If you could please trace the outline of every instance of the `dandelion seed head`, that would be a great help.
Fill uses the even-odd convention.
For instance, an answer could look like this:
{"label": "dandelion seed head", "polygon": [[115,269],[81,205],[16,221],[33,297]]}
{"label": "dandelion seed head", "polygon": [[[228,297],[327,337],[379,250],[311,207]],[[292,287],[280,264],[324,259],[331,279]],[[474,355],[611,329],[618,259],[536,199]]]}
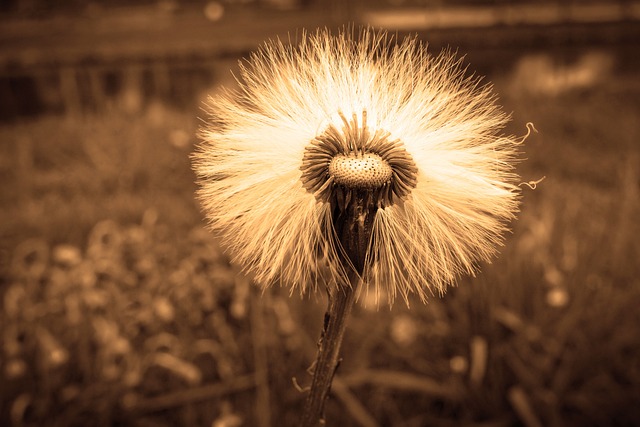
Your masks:
{"label": "dandelion seed head", "polygon": [[416,184],[417,167],[399,140],[389,140],[390,132],[379,129],[372,133],[367,124],[367,111],[363,110],[360,120],[354,112],[349,122],[341,111],[339,115],[343,123],[343,127],[341,131],[331,124],[321,135],[315,137],[305,149],[301,169],[303,186],[321,202],[334,202],[340,205],[346,204],[335,198],[352,199],[363,190],[370,190],[366,198],[374,205],[382,208],[392,204],[395,200],[404,198]]}
{"label": "dandelion seed head", "polygon": [[336,229],[336,216],[351,203],[363,203],[372,215],[367,254],[358,271],[364,285],[358,291],[389,299],[414,293],[421,299],[441,292],[461,274],[474,274],[480,262],[491,259],[518,207],[519,180],[512,167],[518,156],[518,139],[500,134],[509,117],[500,110],[490,86],[480,84],[479,79],[466,76],[460,61],[447,51],[433,57],[415,37],[399,40],[372,29],[347,29],[335,34],[327,30],[302,35],[299,44],[286,45],[279,41],[269,42],[242,64],[238,91],[225,93],[209,100],[210,119],[201,131],[202,141],[192,160],[199,179],[199,197],[212,229],[217,232],[235,261],[253,273],[256,281],[264,284],[281,283],[306,293],[321,283],[344,285],[353,266],[345,260]]}

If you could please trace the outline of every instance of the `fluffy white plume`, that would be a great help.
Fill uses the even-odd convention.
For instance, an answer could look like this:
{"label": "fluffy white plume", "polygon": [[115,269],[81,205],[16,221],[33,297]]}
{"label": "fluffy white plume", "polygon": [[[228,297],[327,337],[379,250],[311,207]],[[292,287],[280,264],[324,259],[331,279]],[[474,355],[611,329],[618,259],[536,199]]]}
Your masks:
{"label": "fluffy white plume", "polygon": [[517,210],[518,178],[513,169],[519,143],[515,138],[500,133],[508,117],[499,110],[490,86],[480,86],[478,78],[466,78],[460,62],[447,52],[435,57],[427,53],[425,46],[413,37],[397,42],[382,31],[346,29],[335,35],[326,30],[302,36],[299,45],[286,45],[278,41],[268,43],[241,67],[241,89],[208,100],[211,117],[201,132],[202,142],[193,158],[200,185],[199,196],[212,229],[219,234],[235,261],[253,273],[257,282],[264,284],[279,282],[304,292],[320,283],[345,283],[349,265],[343,262],[332,225],[331,206],[303,187],[301,167],[306,147],[329,127],[344,129],[343,117],[366,115],[366,125],[370,131],[384,130],[401,143],[417,167],[416,186],[398,202],[377,209],[373,224],[372,237],[359,292],[372,292],[391,301],[399,294],[406,298],[413,291],[423,300],[431,293],[441,293],[459,274],[473,274],[480,260],[489,260],[502,240],[505,226]]}

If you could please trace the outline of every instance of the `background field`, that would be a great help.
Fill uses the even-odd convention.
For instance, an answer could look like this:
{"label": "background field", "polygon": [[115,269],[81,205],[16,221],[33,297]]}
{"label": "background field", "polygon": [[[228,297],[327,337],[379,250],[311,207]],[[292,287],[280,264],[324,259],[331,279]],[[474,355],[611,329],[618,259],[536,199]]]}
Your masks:
{"label": "background field", "polygon": [[[292,377],[304,388],[311,380],[306,370],[313,361],[324,308],[324,296],[290,297],[286,289],[259,290],[231,264],[202,224],[189,159],[201,121],[197,98],[216,91],[218,82],[231,82],[224,70],[235,66],[235,57],[216,62],[216,78],[202,83],[181,105],[123,90],[98,109],[79,104],[79,110],[15,117],[0,123],[0,368],[0,424],[20,426],[294,426],[305,395],[293,386]],[[544,178],[534,191],[524,185],[521,212],[498,258],[475,278],[463,278],[444,298],[379,309],[363,303],[355,310],[348,329],[341,364],[327,408],[328,426],[630,426],[640,424],[640,262],[640,84],[636,54],[627,45],[603,44],[560,49],[470,50],[470,68],[485,72],[513,119],[506,132],[524,136],[529,121],[537,127],[524,144],[525,158],[518,168],[524,182]]]}

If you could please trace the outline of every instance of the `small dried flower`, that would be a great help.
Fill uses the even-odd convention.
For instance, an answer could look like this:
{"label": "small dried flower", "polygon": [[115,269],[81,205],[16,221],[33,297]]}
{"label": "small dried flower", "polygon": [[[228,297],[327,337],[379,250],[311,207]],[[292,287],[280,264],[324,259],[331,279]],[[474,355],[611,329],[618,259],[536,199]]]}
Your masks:
{"label": "small dried flower", "polygon": [[[311,35],[303,34],[297,47],[270,41],[241,68],[240,90],[209,99],[211,119],[202,132],[203,141],[193,159],[199,182],[199,195],[213,230],[219,233],[236,261],[254,273],[257,281],[267,284],[279,281],[304,291],[320,282],[348,284],[349,270],[356,270],[364,283],[359,292],[373,291],[375,298],[384,293],[391,301],[399,292],[405,299],[413,291],[423,300],[433,291],[441,292],[461,273],[473,274],[479,260],[489,260],[501,240],[506,225],[517,209],[518,181],[512,166],[517,154],[517,139],[499,134],[509,117],[497,107],[490,86],[481,86],[478,79],[465,77],[460,61],[447,51],[434,58],[415,37],[397,43],[383,32],[350,29],[334,35],[325,30]],[[340,217],[357,203],[366,214],[361,225],[371,237],[363,264],[355,265],[344,253],[339,237]]]}

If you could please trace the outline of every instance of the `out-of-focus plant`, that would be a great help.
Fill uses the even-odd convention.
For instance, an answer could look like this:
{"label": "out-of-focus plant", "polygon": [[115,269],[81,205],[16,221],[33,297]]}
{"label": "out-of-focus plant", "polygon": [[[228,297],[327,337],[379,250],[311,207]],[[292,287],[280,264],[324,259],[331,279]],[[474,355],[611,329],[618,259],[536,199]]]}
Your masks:
{"label": "out-of-focus plant", "polygon": [[248,293],[239,292],[240,280],[209,236],[196,228],[179,248],[172,242],[166,229],[156,223],[156,213],[148,211],[140,224],[125,227],[109,220],[97,223],[89,235],[86,249],[67,244],[51,245],[39,239],[26,240],[15,249],[10,271],[10,282],[3,295],[1,348],[3,404],[8,406],[7,421],[12,425],[42,425],[44,421],[67,425],[82,425],[88,415],[100,417],[106,422],[135,413],[140,402],[151,397],[237,376],[247,370],[251,360],[244,356],[233,337],[237,328],[246,328]]}

